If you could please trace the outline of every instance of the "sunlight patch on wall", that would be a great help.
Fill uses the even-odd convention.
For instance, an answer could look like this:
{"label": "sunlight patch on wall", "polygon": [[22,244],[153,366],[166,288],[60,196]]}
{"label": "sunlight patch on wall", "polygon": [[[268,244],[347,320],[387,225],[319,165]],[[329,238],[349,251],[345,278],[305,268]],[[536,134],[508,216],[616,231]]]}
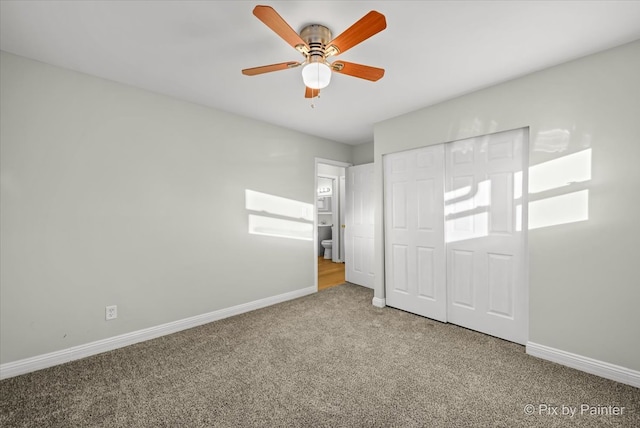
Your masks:
{"label": "sunlight patch on wall", "polygon": [[591,179],[591,148],[530,167],[529,172],[529,193],[537,193],[570,185],[574,183],[578,183],[587,181]]}
{"label": "sunlight patch on wall", "polygon": [[299,201],[245,189],[245,208],[249,211],[248,218],[248,233],[258,235],[313,241],[313,205]]}
{"label": "sunlight patch on wall", "polygon": [[586,189],[581,191],[566,194],[534,201],[529,204],[529,229],[534,229],[551,226],[588,220],[589,191]]}
{"label": "sunlight patch on wall", "polygon": [[304,240],[313,240],[313,224],[309,223],[305,223],[289,220],[264,216],[249,214],[249,234]]}
{"label": "sunlight patch on wall", "polygon": [[589,190],[585,188],[591,177],[592,149],[587,149],[530,167],[529,172],[529,191],[530,195],[529,212],[529,229],[533,229],[588,220],[589,216]]}
{"label": "sunlight patch on wall", "polygon": [[246,210],[255,211],[297,219],[313,221],[313,205],[307,203],[246,189],[245,191],[246,201]]}

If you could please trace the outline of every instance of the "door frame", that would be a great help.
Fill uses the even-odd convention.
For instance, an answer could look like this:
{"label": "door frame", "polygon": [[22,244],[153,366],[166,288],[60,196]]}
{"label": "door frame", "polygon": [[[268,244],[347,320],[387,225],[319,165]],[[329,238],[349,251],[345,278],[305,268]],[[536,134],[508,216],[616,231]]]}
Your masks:
{"label": "door frame", "polygon": [[316,157],[314,158],[314,174],[313,201],[313,217],[314,221],[313,244],[313,250],[314,258],[313,257],[314,286],[317,293],[318,290],[318,220],[317,199],[318,177],[318,164],[323,164],[345,168],[352,166],[354,165],[352,163]]}

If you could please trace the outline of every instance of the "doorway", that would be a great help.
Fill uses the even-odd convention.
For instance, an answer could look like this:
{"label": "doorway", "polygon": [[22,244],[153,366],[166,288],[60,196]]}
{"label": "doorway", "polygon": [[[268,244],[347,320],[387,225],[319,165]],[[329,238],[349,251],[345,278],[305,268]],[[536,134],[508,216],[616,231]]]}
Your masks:
{"label": "doorway", "polygon": [[316,284],[319,291],[345,283],[345,246],[344,242],[345,208],[345,198],[346,194],[345,185],[346,169],[350,164],[336,161],[316,159],[315,178],[315,198],[316,202],[315,217],[316,229],[314,250],[316,262],[315,267]]}

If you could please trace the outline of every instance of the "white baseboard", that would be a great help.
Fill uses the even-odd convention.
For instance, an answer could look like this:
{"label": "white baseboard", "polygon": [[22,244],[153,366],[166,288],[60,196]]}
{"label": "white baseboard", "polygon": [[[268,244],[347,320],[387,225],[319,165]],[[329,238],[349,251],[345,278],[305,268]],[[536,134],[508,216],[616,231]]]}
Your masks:
{"label": "white baseboard", "polygon": [[4,379],[65,363],[159,337],[229,317],[308,295],[317,292],[317,288],[314,286],[234,306],[156,326],[69,348],[0,365],[0,379]]}
{"label": "white baseboard", "polygon": [[372,300],[372,305],[379,308],[384,308],[386,305],[386,301],[384,298],[380,298],[374,297]]}
{"label": "white baseboard", "polygon": [[608,379],[636,387],[640,388],[640,371],[634,370],[620,366],[586,357],[557,349],[531,342],[527,342],[526,347],[526,353],[533,356],[573,368]]}

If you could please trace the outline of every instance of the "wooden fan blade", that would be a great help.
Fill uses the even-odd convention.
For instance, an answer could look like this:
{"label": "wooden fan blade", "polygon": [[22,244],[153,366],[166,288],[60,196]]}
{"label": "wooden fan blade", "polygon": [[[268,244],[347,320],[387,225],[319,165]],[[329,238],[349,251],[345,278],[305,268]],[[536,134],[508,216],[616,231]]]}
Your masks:
{"label": "wooden fan blade", "polygon": [[330,65],[335,72],[372,81],[376,81],[384,76],[385,70],[380,68],[343,61],[336,61]]}
{"label": "wooden fan blade", "polygon": [[305,98],[313,98],[319,96],[320,90],[318,89],[314,89],[307,87],[306,86],[305,94]]}
{"label": "wooden fan blade", "polygon": [[242,70],[242,74],[250,76],[281,70],[297,67],[297,66],[302,65],[298,62],[292,61],[294,62],[286,62],[257,67],[245,69]]}
{"label": "wooden fan blade", "polygon": [[337,55],[344,52],[386,28],[386,20],[384,15],[376,11],[370,11],[370,12],[330,42],[329,41],[327,51],[328,55]]}
{"label": "wooden fan blade", "polygon": [[299,35],[296,31],[292,29],[286,21],[270,6],[257,5],[253,10],[253,14],[272,30],[293,47],[296,48],[301,45],[305,47],[308,51],[308,46],[304,40]]}

